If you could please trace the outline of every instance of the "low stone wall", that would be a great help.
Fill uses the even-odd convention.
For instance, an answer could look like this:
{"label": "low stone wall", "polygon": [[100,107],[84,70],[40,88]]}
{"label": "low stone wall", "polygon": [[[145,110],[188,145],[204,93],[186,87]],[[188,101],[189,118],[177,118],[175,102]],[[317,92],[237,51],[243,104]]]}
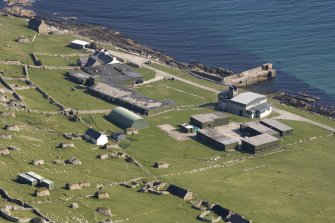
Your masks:
{"label": "low stone wall", "polygon": [[29,66],[25,65],[24,64],[23,71],[29,81],[29,74],[28,67]]}
{"label": "low stone wall", "polygon": [[19,61],[15,61],[8,60],[4,61],[0,61],[0,64],[11,65],[16,65],[20,66],[21,64],[21,62]]}
{"label": "low stone wall", "polygon": [[46,92],[38,86],[34,84],[36,86],[36,90],[42,94],[44,98],[45,98],[50,101],[50,102],[54,104],[62,110],[65,110],[65,106],[59,103],[54,99],[50,96],[49,96],[47,92]]}
{"label": "low stone wall", "polygon": [[[20,206],[25,209],[21,209],[24,210],[28,209],[33,211],[33,213],[40,217],[44,218],[47,222],[50,222],[50,220],[39,211],[34,208],[34,207],[27,203],[18,199],[17,199],[10,197],[8,193],[4,189],[0,188],[0,195],[5,199],[10,202],[14,203]],[[1,214],[4,218],[3,212],[1,212]],[[14,219],[14,217],[10,216],[8,217],[10,217]],[[16,222],[21,222],[19,221],[13,221]],[[26,221],[22,221],[25,222],[27,222]],[[10,220],[9,218],[8,220]],[[28,222],[27,220],[28,223],[31,219]]]}
{"label": "low stone wall", "polygon": [[31,57],[33,61],[36,66],[42,66],[43,65],[41,59],[40,61],[34,53],[31,53]]}

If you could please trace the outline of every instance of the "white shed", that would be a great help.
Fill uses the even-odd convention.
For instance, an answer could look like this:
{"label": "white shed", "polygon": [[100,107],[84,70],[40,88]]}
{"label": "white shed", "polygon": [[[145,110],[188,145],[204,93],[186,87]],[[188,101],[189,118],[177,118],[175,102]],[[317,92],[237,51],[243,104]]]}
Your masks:
{"label": "white shed", "polygon": [[86,41],[79,40],[76,40],[72,41],[70,45],[72,48],[79,49],[85,49],[89,47],[90,43]]}

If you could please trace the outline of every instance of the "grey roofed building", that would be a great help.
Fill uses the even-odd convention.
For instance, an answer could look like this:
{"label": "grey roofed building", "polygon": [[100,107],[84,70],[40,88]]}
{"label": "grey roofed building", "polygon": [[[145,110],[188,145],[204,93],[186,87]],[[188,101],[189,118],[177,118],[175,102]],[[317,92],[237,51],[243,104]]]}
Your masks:
{"label": "grey roofed building", "polygon": [[31,171],[29,172],[26,173],[26,174],[31,177],[36,179],[38,183],[41,183],[45,178]]}
{"label": "grey roofed building", "polygon": [[251,105],[256,102],[260,100],[266,100],[267,98],[266,96],[262,95],[252,92],[243,92],[245,93],[241,93],[231,99],[231,101],[236,103],[246,105],[246,106]]}
{"label": "grey roofed building", "polygon": [[114,123],[120,127],[124,129],[130,128],[139,129],[143,129],[147,127],[148,125],[146,121],[140,116],[122,107],[118,107],[113,109],[109,117],[110,120]]}
{"label": "grey roofed building", "polygon": [[293,128],[278,121],[274,119],[264,119],[260,121],[260,123],[280,133],[280,136],[284,136],[286,135],[293,134]]}
{"label": "grey roofed building", "polygon": [[267,97],[263,95],[252,92],[245,92],[237,95],[237,87],[230,87],[228,91],[224,91],[219,94],[218,103],[218,108],[222,110],[238,115],[246,117],[255,118],[263,118],[267,116],[272,112],[272,108],[271,104],[267,102]]}
{"label": "grey roofed building", "polygon": [[147,115],[151,115],[175,109],[176,105],[175,101],[171,100],[164,100],[158,101],[141,95],[129,89],[122,86],[110,84],[110,85],[103,83],[99,83],[94,86],[89,88],[89,93],[93,95],[111,103],[116,104],[140,114]]}
{"label": "grey roofed building", "polygon": [[277,138],[268,134],[262,134],[256,136],[244,139],[242,139],[242,143],[241,147],[242,151],[244,151],[253,154],[261,154],[278,149],[279,149],[279,146],[280,140]]}
{"label": "grey roofed building", "polygon": [[200,114],[194,115],[190,117],[190,124],[202,129],[203,128],[215,128],[213,127],[224,125],[229,123],[229,116],[226,114],[222,112],[212,112],[214,113]]}
{"label": "grey roofed building", "polygon": [[192,192],[189,191],[185,189],[178,186],[176,186],[172,184],[167,188],[167,190],[168,192],[173,195],[183,199],[186,200],[190,200],[194,197],[193,196]]}
{"label": "grey roofed building", "polygon": [[249,136],[254,136],[259,135],[265,133],[266,133],[273,136],[278,137],[279,137],[279,133],[276,131],[258,122],[249,122],[245,123],[241,123],[240,125],[240,128],[241,132],[245,134],[249,134]]}
{"label": "grey roofed building", "polygon": [[99,138],[102,134],[99,132],[91,128],[89,128],[85,133],[84,135],[88,136],[88,137],[96,140],[99,139]]}
{"label": "grey roofed building", "polygon": [[225,135],[219,130],[214,128],[215,129],[201,129],[201,130],[197,132],[197,139],[202,142],[210,145],[219,150],[228,151],[233,151],[237,149],[238,147],[238,141],[235,140],[230,138]]}
{"label": "grey roofed building", "polygon": [[136,72],[132,71],[132,70],[128,65],[122,64],[105,64],[107,65],[103,65],[92,67],[84,67],[83,70],[91,75],[100,76],[101,76],[102,83],[103,82],[107,84],[123,84],[132,85],[134,84],[136,80],[143,80],[143,76],[140,74]]}
{"label": "grey roofed building", "polygon": [[37,183],[38,183],[36,179],[24,173],[22,173],[17,176],[17,181],[20,183],[27,184],[33,186],[37,185]]}
{"label": "grey roofed building", "polygon": [[83,67],[94,67],[102,65],[111,64],[117,64],[121,62],[117,58],[102,50],[98,50],[88,57],[83,57],[79,60],[82,62],[86,62],[79,64]]}

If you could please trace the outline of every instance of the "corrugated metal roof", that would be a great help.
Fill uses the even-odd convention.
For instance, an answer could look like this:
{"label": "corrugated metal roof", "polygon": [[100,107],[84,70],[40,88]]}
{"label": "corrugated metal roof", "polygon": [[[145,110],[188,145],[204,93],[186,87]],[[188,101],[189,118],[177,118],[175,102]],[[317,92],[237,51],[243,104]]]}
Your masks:
{"label": "corrugated metal roof", "polygon": [[[114,109],[113,109],[110,115],[110,119],[118,125],[123,128],[129,128],[133,127],[138,129],[145,128],[147,125],[146,121],[140,116],[134,113],[129,110],[122,107],[118,107]],[[137,127],[133,125],[136,123],[138,123]]]}
{"label": "corrugated metal roof", "polygon": [[262,95],[252,92],[244,92],[246,93],[241,93],[230,100],[241,104],[249,105],[247,104],[249,104],[256,100],[261,100],[266,99],[266,96]]}
{"label": "corrugated metal roof", "polygon": [[26,173],[27,175],[32,177],[33,178],[38,179],[36,180],[41,181],[45,178],[31,171]]}

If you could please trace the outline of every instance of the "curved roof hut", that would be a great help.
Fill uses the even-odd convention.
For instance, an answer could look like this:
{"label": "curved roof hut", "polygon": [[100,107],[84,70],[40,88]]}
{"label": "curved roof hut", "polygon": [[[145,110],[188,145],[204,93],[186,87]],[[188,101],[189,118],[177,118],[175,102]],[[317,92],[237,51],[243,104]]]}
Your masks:
{"label": "curved roof hut", "polygon": [[109,117],[112,122],[118,126],[124,129],[130,128],[139,129],[143,129],[147,127],[148,125],[146,121],[140,116],[122,107],[118,107],[114,109],[113,109]]}

